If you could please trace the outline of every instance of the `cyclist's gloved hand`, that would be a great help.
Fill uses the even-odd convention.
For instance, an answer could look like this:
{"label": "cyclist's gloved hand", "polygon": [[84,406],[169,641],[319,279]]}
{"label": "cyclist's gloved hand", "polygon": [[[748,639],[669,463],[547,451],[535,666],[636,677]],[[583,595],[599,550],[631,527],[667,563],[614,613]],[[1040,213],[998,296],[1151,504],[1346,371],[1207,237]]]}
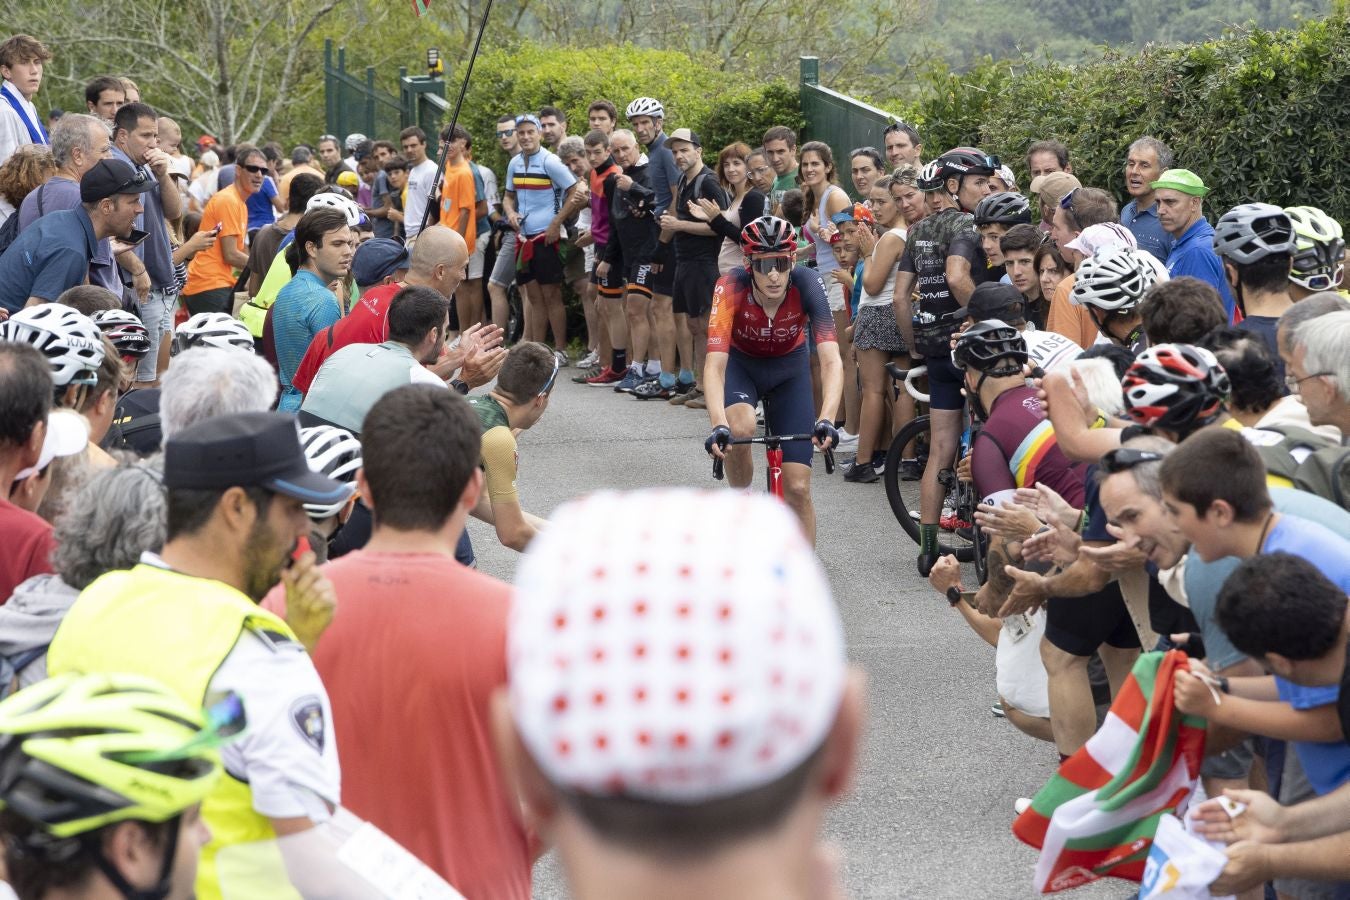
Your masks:
{"label": "cyclist's gloved hand", "polygon": [[732,436],[730,429],[726,426],[719,425],[715,427],[705,441],[705,450],[709,455],[713,455],[713,447],[717,446],[719,450],[725,451]]}
{"label": "cyclist's gloved hand", "polygon": [[830,421],[821,418],[815,425],[813,435],[818,445],[823,449],[832,449],[838,445],[839,440],[838,431]]}

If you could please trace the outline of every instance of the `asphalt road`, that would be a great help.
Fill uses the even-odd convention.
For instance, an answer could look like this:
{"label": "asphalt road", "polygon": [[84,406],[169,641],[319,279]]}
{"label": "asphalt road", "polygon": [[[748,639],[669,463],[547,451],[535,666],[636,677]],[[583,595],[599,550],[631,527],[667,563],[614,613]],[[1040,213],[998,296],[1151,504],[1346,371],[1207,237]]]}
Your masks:
{"label": "asphalt road", "polygon": [[[989,712],[995,698],[993,649],[981,641],[915,571],[915,547],[891,516],[882,484],[849,484],[816,466],[813,490],[819,522],[818,550],[842,613],[852,661],[868,674],[868,725],[855,790],[830,817],[827,836],[843,849],[845,890],[852,898],[1031,898],[1036,853],[1011,836],[1014,799],[1034,793],[1053,772],[1057,757],[1053,747],[1025,736]],[[599,488],[631,489],[655,485],[717,486],[701,444],[709,429],[705,412],[673,408],[660,401],[638,401],[606,389],[572,384],[573,369],[564,369],[545,416],[519,440],[521,498],[526,510],[544,516],[566,500]],[[520,557],[497,544],[489,528],[471,520],[471,533],[482,571],[510,581]],[[535,869],[536,898],[561,898],[567,895],[556,859],[549,855]],[[1121,881],[1078,888],[1071,896],[1090,898],[1130,897],[1134,889]],[[596,523],[595,539],[601,540],[610,523]]]}

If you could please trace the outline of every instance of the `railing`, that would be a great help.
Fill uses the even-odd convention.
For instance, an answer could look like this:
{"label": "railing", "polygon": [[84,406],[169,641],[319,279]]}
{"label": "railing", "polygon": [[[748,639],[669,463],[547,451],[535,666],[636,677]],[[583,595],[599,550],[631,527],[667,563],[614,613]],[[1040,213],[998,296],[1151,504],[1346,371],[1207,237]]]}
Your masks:
{"label": "railing", "polygon": [[361,76],[347,70],[345,47],[334,48],[332,41],[325,41],[324,60],[325,84],[325,107],[327,131],[340,137],[356,132],[395,141],[401,129],[414,124],[421,125],[432,141],[438,129],[448,118],[448,105],[444,98],[444,82],[438,77],[409,75],[405,66],[398,70],[399,95],[394,95],[378,87],[375,67],[367,66]]}
{"label": "railing", "polygon": [[873,146],[884,154],[884,128],[900,119],[885,111],[825,87],[819,84],[819,60],[815,57],[800,57],[800,98],[802,114],[807,124],[802,140],[819,140],[829,144],[833,153],[841,185],[853,194],[852,180],[848,177],[850,151],[865,146]]}

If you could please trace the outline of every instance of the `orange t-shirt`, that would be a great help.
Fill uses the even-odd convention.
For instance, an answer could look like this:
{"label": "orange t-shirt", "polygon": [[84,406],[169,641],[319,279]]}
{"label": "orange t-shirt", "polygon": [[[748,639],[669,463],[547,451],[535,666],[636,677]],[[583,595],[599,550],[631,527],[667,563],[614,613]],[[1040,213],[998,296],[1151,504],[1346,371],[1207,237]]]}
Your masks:
{"label": "orange t-shirt", "polygon": [[1053,294],[1047,314],[1046,330],[1063,335],[1084,348],[1092,346],[1100,332],[1086,307],[1076,305],[1069,299],[1076,278],[1071,273],[1061,281]]}
{"label": "orange t-shirt", "polygon": [[280,178],[278,185],[278,192],[284,208],[288,205],[290,185],[297,176],[304,174],[316,176],[322,180],[324,176],[323,172],[308,164],[302,164],[294,167]]}
{"label": "orange t-shirt", "polygon": [[440,224],[456,230],[460,215],[463,210],[468,210],[468,219],[463,236],[471,254],[474,250],[476,239],[476,190],[472,171],[465,160],[458,165],[453,165],[447,161],[441,189],[440,214]]}
{"label": "orange t-shirt", "polygon": [[[450,555],[353,552],[323,566],[334,586],[340,611],[317,644],[313,659],[330,697],[342,769],[342,804],[383,831],[473,900],[530,900],[531,858],[529,836],[519,820],[519,806],[500,773],[490,730],[490,697],[506,680],[505,637],[510,591],[507,584],[456,563]],[[284,588],[279,586],[263,602],[267,609],[284,614]]]}
{"label": "orange t-shirt", "polygon": [[221,230],[214,245],[197,253],[190,261],[184,295],[191,295],[222,288],[232,287],[237,281],[234,268],[225,260],[221,247],[222,241],[232,236],[237,239],[239,249],[245,252],[248,216],[246,202],[237,189],[232,186],[213,194],[202,211],[200,229],[209,230],[220,224]]}

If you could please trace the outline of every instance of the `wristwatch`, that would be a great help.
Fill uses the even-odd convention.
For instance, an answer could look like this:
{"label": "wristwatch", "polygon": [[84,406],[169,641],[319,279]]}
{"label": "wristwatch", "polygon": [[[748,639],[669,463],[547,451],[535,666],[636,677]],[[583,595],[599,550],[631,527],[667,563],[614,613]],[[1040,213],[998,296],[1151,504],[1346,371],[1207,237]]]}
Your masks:
{"label": "wristwatch", "polygon": [[963,595],[959,586],[952,586],[947,589],[945,594],[950,606],[954,608],[962,601]]}
{"label": "wristwatch", "polygon": [[449,384],[450,387],[461,395],[468,395],[470,388],[464,381],[457,379],[453,379]]}

